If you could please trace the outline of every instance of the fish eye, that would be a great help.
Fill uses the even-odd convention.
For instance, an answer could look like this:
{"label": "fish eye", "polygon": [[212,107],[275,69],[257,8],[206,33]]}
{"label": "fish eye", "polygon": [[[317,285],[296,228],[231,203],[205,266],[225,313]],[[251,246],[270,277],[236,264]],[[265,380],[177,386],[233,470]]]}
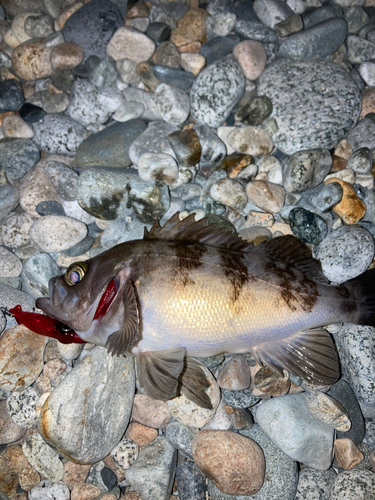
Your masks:
{"label": "fish eye", "polygon": [[78,263],[73,263],[66,271],[64,276],[65,280],[68,285],[72,286],[80,282],[84,277],[88,269],[88,264],[85,262],[76,262]]}

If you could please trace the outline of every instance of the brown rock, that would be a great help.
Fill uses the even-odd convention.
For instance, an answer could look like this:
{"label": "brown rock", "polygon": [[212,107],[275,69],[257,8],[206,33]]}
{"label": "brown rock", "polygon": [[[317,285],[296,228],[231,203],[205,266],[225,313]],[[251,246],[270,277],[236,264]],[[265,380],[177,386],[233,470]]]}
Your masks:
{"label": "brown rock", "polygon": [[15,111],[10,111],[6,112],[0,113],[0,126],[2,126],[4,119],[8,116],[19,116],[19,113]]}
{"label": "brown rock", "polygon": [[154,92],[157,87],[161,83],[155,76],[153,72],[154,63],[149,61],[143,61],[138,63],[136,67],[136,71],[139,76],[141,80],[147,87],[150,91]]}
{"label": "brown rock", "polygon": [[187,53],[198,54],[202,46],[202,43],[197,41],[196,42],[192,42],[185,45],[179,47],[179,51],[182,53]]}
{"label": "brown rock", "polygon": [[59,30],[62,30],[66,22],[74,12],[75,12],[84,5],[85,2],[81,1],[78,1],[63,11],[55,22],[55,24]]}
{"label": "brown rock", "polygon": [[363,90],[362,95],[362,106],[361,113],[359,119],[360,120],[365,117],[368,113],[371,113],[375,112],[375,87],[368,87]]}
{"label": "brown rock", "polygon": [[90,483],[79,483],[74,486],[74,487],[71,492],[71,500],[92,500],[96,498],[101,492],[99,488],[94,485]]}
{"label": "brown rock", "polygon": [[353,187],[348,183],[336,177],[333,177],[328,179],[325,183],[326,184],[333,182],[337,182],[341,185],[343,189],[343,193],[342,200],[337,204],[333,208],[333,212],[337,215],[347,224],[355,224],[359,222],[364,216],[366,211],[366,207],[362,200],[358,197]]}
{"label": "brown rock", "polygon": [[146,3],[142,1],[139,1],[127,12],[126,17],[127,19],[131,19],[140,17],[141,18],[148,18],[150,14],[150,10]]}
{"label": "brown rock", "polygon": [[229,406],[224,406],[224,409],[227,414],[231,416],[235,429],[242,430],[247,430],[251,428],[254,422],[253,416],[252,416],[251,412],[247,409],[236,408]]}
{"label": "brown rock", "polygon": [[7,392],[15,391],[19,392],[30,386],[37,378],[43,368],[43,353],[47,338],[31,331],[23,325],[19,325],[6,330],[0,339],[0,388]]}
{"label": "brown rock", "polygon": [[346,139],[342,139],[336,147],[334,153],[334,155],[338,156],[346,160],[348,160],[351,156],[353,152],[351,147],[349,143]]}
{"label": "brown rock", "polygon": [[244,40],[236,45],[233,50],[233,57],[239,64],[246,78],[251,81],[256,80],[264,71],[267,59],[266,52],[262,43],[252,40]]}
{"label": "brown rock", "polygon": [[44,363],[46,363],[51,360],[54,359],[61,359],[62,357],[58,347],[58,342],[56,339],[50,338],[45,348],[44,357]]}
{"label": "brown rock", "polygon": [[332,166],[330,172],[331,173],[338,172],[343,170],[347,168],[347,160],[341,157],[334,154],[332,156],[333,163],[332,161]]}
{"label": "brown rock", "polygon": [[181,55],[181,67],[186,71],[193,73],[194,75],[198,75],[203,68],[205,67],[206,63],[206,58],[200,54],[184,52]]}
{"label": "brown rock", "polygon": [[35,383],[35,387],[41,395],[44,393],[51,391],[52,387],[50,379],[46,376],[45,375],[41,375],[36,379]]}
{"label": "brown rock", "polygon": [[242,355],[237,355],[232,358],[229,362],[224,365],[218,376],[217,381],[218,385],[223,389],[236,390],[243,390],[248,388],[250,384],[250,370],[245,357]]}
{"label": "brown rock", "polygon": [[193,457],[196,464],[206,476],[210,478],[218,489],[226,494],[235,495],[251,495],[259,491],[264,481],[265,467],[265,461],[263,453],[258,444],[252,440],[240,434],[227,431],[203,430],[198,433],[193,440],[192,447]]}
{"label": "brown rock", "polygon": [[113,35],[107,46],[107,54],[115,60],[115,61],[126,58],[138,63],[142,61],[146,61],[155,53],[155,43],[147,36],[135,28],[128,26],[124,26],[117,29]]}
{"label": "brown rock", "polygon": [[284,204],[285,194],[285,190],[282,186],[266,181],[255,180],[249,183],[246,188],[247,195],[251,202],[266,212],[275,213],[280,211]]}
{"label": "brown rock", "polygon": [[169,41],[165,41],[160,44],[157,48],[154,55],[154,59],[156,64],[170,67],[175,68],[179,68],[181,63],[181,56],[175,44]]}
{"label": "brown rock", "polygon": [[272,152],[273,146],[272,140],[267,131],[259,126],[247,126],[243,127],[235,127],[229,132],[227,140],[230,147],[231,147],[238,152],[256,156],[265,156]]}
{"label": "brown rock", "polygon": [[231,153],[233,154],[227,155],[218,167],[218,169],[224,169],[227,173],[228,178],[236,178],[241,171],[249,165],[254,163],[254,159],[252,155],[237,153]]}
{"label": "brown rock", "polygon": [[17,494],[17,488],[19,484],[19,474],[27,467],[29,463],[20,446],[12,446],[6,448],[0,452],[0,491],[9,496]]}
{"label": "brown rock", "polygon": [[158,435],[158,431],[152,428],[141,424],[136,422],[131,422],[128,427],[126,431],[126,437],[127,437],[137,443],[140,450],[147,445],[154,441]]}
{"label": "brown rock", "polygon": [[24,436],[26,429],[20,427],[13,422],[8,413],[6,409],[6,400],[2,400],[0,403],[0,445],[8,444],[16,442]]}
{"label": "brown rock", "polygon": [[338,466],[346,470],[349,470],[361,463],[364,459],[364,455],[358,448],[352,440],[344,438],[334,440],[334,450],[335,456]]}
{"label": "brown rock", "polygon": [[26,491],[30,491],[32,489],[37,486],[37,485],[41,480],[40,474],[38,472],[32,465],[28,464],[21,472],[19,475],[19,482],[22,489]]}
{"label": "brown rock", "polygon": [[32,95],[35,93],[35,89],[30,83],[26,82],[27,83],[23,83],[22,86],[25,100],[26,99],[27,99]]}
{"label": "brown rock", "polygon": [[26,80],[36,80],[52,76],[53,70],[50,59],[51,57],[51,49],[47,47],[42,39],[32,39],[21,44],[14,49],[12,53],[12,61],[14,70],[18,76]]}
{"label": "brown rock", "polygon": [[246,219],[246,226],[252,227],[253,226],[267,227],[268,228],[272,227],[274,223],[274,218],[272,214],[268,213],[261,212],[255,211],[250,211],[247,216]]}
{"label": "brown rock", "polygon": [[82,61],[84,56],[84,51],[81,46],[75,43],[71,42],[65,42],[53,48],[51,54],[51,65],[54,70],[72,69],[79,65]]}
{"label": "brown rock", "polygon": [[306,404],[312,414],[338,431],[345,432],[349,431],[351,427],[351,421],[345,409],[337,400],[322,392],[318,391],[313,391],[306,397]]}
{"label": "brown rock", "polygon": [[157,429],[162,429],[166,428],[171,416],[167,405],[164,401],[152,399],[148,396],[137,394],[134,399],[131,418],[144,425]]}
{"label": "brown rock", "polygon": [[64,475],[62,480],[69,488],[71,490],[76,486],[86,481],[91,465],[82,464],[78,464],[68,461],[64,463]]}
{"label": "brown rock", "polygon": [[205,20],[208,14],[202,9],[189,9],[177,22],[177,28],[171,32],[170,39],[177,47],[185,46],[194,42],[206,42],[206,33]]}
{"label": "brown rock", "polygon": [[288,393],[290,386],[290,379],[288,374],[285,370],[283,378],[266,367],[261,367],[259,371],[256,373],[253,381],[254,387],[263,393],[269,394],[271,396],[282,396]]}
{"label": "brown rock", "polygon": [[199,161],[201,157],[202,148],[199,139],[198,135],[194,129],[186,129],[173,132],[168,135],[168,140],[172,147],[177,157],[178,162],[184,167],[188,167],[196,165]]}
{"label": "brown rock", "polygon": [[104,494],[104,495],[100,497],[100,500],[117,500],[116,496],[114,494],[110,493],[108,493]]}

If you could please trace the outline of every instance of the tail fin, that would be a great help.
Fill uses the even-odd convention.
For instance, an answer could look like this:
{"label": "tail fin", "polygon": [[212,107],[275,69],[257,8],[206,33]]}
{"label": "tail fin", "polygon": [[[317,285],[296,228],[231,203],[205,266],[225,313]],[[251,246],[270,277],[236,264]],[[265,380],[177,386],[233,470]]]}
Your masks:
{"label": "tail fin", "polygon": [[375,268],[372,268],[361,275],[345,283],[345,287],[346,286],[350,285],[356,294],[358,298],[364,305],[364,311],[359,321],[360,324],[371,326],[375,327]]}

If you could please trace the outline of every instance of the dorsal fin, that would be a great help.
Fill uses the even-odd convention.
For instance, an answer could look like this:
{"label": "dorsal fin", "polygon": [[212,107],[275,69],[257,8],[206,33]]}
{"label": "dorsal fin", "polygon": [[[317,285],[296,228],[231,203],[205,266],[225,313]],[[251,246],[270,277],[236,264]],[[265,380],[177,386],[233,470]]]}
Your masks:
{"label": "dorsal fin", "polygon": [[307,276],[317,282],[325,284],[329,284],[329,280],[324,276],[320,262],[312,257],[311,251],[307,245],[293,235],[287,235],[283,236],[277,237],[268,241],[264,241],[256,247],[254,247],[253,252],[263,254],[273,259],[285,262],[301,271]]}
{"label": "dorsal fin", "polygon": [[254,246],[241,238],[235,233],[231,233],[223,228],[219,228],[209,223],[206,217],[195,222],[195,215],[191,214],[183,220],[179,220],[179,212],[176,212],[161,228],[159,221],[155,222],[149,232],[145,227],[144,236],[144,240],[157,240],[180,241],[191,243],[198,243],[212,246],[221,247],[244,252],[248,252],[253,250]]}

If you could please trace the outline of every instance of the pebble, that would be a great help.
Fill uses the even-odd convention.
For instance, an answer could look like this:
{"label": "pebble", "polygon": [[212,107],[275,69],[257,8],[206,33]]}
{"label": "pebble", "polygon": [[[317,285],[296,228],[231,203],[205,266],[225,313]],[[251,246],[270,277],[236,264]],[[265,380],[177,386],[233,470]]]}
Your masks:
{"label": "pebble", "polygon": [[226,147],[224,143],[218,136],[209,126],[205,125],[199,125],[194,127],[194,129],[197,133],[202,150],[200,159],[200,163],[201,167],[206,166],[210,166],[215,164],[223,160],[226,154]]}
{"label": "pebble", "polygon": [[31,257],[24,265],[21,276],[22,280],[22,289],[36,299],[42,295],[47,296],[48,294],[48,285],[50,278],[59,275],[61,272],[59,267],[48,253],[42,253]]}
{"label": "pebble", "polygon": [[143,448],[155,440],[159,435],[157,430],[143,425],[136,422],[131,422],[127,428],[126,433],[127,438],[133,441],[137,444],[139,449]]}
{"label": "pebble", "polygon": [[314,149],[310,150],[299,151],[286,158],[283,163],[284,177],[284,186],[287,191],[292,192],[300,192],[315,187],[321,183],[332,167],[332,158],[328,150]]}
{"label": "pebble", "polygon": [[329,499],[332,500],[367,500],[375,494],[375,475],[373,472],[366,470],[357,470],[355,469],[351,471],[345,471],[337,475],[335,480],[331,487]]}
{"label": "pebble", "polygon": [[102,103],[99,97],[100,95],[99,91],[88,81],[81,79],[77,79],[71,87],[70,104],[67,109],[67,114],[75,121],[85,126],[104,124],[108,119],[111,113],[110,109]]}
{"label": "pebble", "polygon": [[118,444],[111,452],[111,456],[115,462],[121,469],[125,470],[129,469],[138,457],[138,446],[135,442],[127,438],[123,438]]}
{"label": "pebble", "polygon": [[374,243],[372,238],[366,229],[354,226],[344,226],[339,228],[334,232],[327,235],[325,239],[320,243],[315,252],[315,256],[320,260],[324,274],[331,281],[337,283],[342,283],[359,275],[368,269],[374,255]]}
{"label": "pebble", "polygon": [[347,36],[348,27],[346,21],[339,17],[335,17],[323,21],[298,33],[294,33],[281,43],[279,50],[280,55],[296,61],[307,61],[314,58],[323,58],[337,51],[344,42]]}
{"label": "pebble", "polygon": [[266,65],[267,57],[265,49],[261,43],[253,40],[245,40],[236,45],[233,50],[233,57],[239,64],[245,76],[248,80],[257,80],[264,70]]}
{"label": "pebble", "polygon": [[[272,137],[274,144],[282,151],[290,155],[298,151],[316,148],[324,148],[329,149],[335,146],[355,124],[360,112],[360,96],[358,87],[347,73],[336,65],[328,61],[316,60],[297,62],[285,58],[272,64],[265,69],[259,80],[257,88],[258,95],[267,95],[271,99],[273,107],[273,117],[277,120],[278,130]],[[291,101],[299,104],[292,108],[288,105]],[[322,88],[326,89],[324,93],[318,90]],[[321,127],[322,122],[326,123],[325,127]],[[310,134],[305,134],[308,129]],[[292,136],[290,130],[294,131]]]}
{"label": "pebble", "polygon": [[51,49],[40,39],[33,39],[22,43],[15,48],[12,53],[12,58],[13,68],[16,74],[21,78],[25,80],[36,80],[52,76],[53,70],[50,59],[51,55]]}
{"label": "pebble", "polygon": [[21,389],[17,387],[18,391],[11,393],[6,402],[6,408],[9,415],[13,422],[20,427],[27,429],[35,428],[37,425],[36,404],[40,396],[34,387],[28,387],[21,392],[17,392]]}
{"label": "pebble", "polygon": [[364,456],[362,452],[358,449],[354,442],[349,439],[343,438],[335,440],[334,445],[335,459],[339,467],[348,470],[353,469],[357,465],[364,461]]}
{"label": "pebble", "polygon": [[48,15],[38,15],[34,16],[30,14],[26,19],[24,23],[24,30],[26,34],[32,38],[41,38],[46,37],[54,32],[53,19]]}
{"label": "pebble", "polygon": [[345,432],[349,431],[351,427],[351,421],[345,409],[338,401],[323,393],[318,391],[314,391],[309,393],[306,400],[306,405],[312,414],[338,431]]}
{"label": "pebble", "polygon": [[177,421],[172,421],[167,425],[165,434],[166,438],[171,444],[175,448],[184,456],[193,460],[192,448],[192,444],[195,434],[190,427],[181,423]]}
{"label": "pebble", "polygon": [[184,461],[177,466],[176,473],[177,488],[180,500],[205,500],[206,496],[205,479],[204,477],[196,466],[193,461]]}
{"label": "pebble", "polygon": [[294,33],[299,32],[303,30],[304,26],[302,18],[297,12],[283,21],[277,23],[274,27],[277,34],[279,38],[286,37]]}
{"label": "pebble", "polygon": [[348,168],[350,168],[356,173],[361,174],[365,174],[370,172],[372,165],[372,158],[371,151],[366,147],[362,147],[353,152],[353,153],[348,160]]}
{"label": "pebble", "polygon": [[291,210],[289,214],[289,223],[293,232],[298,238],[307,243],[317,245],[328,235],[328,227],[324,219],[317,214],[301,207],[296,207]]}
{"label": "pebble", "polygon": [[223,391],[223,395],[227,404],[227,405],[231,406],[235,408],[243,409],[251,407],[255,405],[259,401],[259,397],[252,395],[251,390],[247,389],[240,391],[233,391],[225,389]]}
{"label": "pebble", "polygon": [[267,394],[274,397],[278,396],[282,396],[289,392],[291,384],[289,376],[285,370],[284,372],[284,376],[282,377],[276,374],[266,367],[261,367],[252,378],[253,387],[258,391],[260,391],[260,393]]}
{"label": "pebble", "polygon": [[224,178],[213,184],[210,190],[210,196],[216,201],[225,205],[233,210],[237,211],[245,208],[247,203],[247,198],[246,191],[242,184],[234,179]]}
{"label": "pebble", "polygon": [[127,101],[137,102],[143,105],[145,109],[141,117],[145,120],[156,121],[162,120],[162,116],[156,99],[154,95],[141,89],[130,87],[123,91],[125,97]]}
{"label": "pebble", "polygon": [[1,445],[13,443],[21,439],[25,435],[26,430],[13,422],[8,413],[6,409],[6,400],[2,400],[4,401],[0,401],[0,443]]}
{"label": "pebble", "polygon": [[197,132],[193,129],[187,129],[185,130],[173,132],[168,136],[168,140],[175,154],[180,165],[187,167],[195,165],[199,162],[202,153],[202,149]]}
{"label": "pebble", "polygon": [[137,459],[133,464],[126,472],[126,479],[143,500],[153,500],[156,498],[163,500],[169,499],[172,491],[173,482],[176,465],[177,453],[171,444],[166,440],[164,436],[158,436],[153,442],[141,450]]}
{"label": "pebble", "polygon": [[255,180],[248,183],[246,187],[246,193],[250,201],[256,206],[267,212],[276,213],[280,211],[284,204],[285,194],[285,190],[281,185],[272,183],[267,181]]}
{"label": "pebble", "polygon": [[45,116],[42,120],[34,124],[34,141],[39,147],[42,150],[49,153],[61,154],[70,156],[74,156],[78,147],[85,137],[86,133],[86,129],[79,123],[68,116],[61,114],[51,114]]}
{"label": "pebble", "polygon": [[336,182],[340,184],[343,190],[342,200],[332,208],[333,212],[337,215],[347,224],[355,224],[359,222],[364,216],[366,211],[366,207],[364,203],[357,195],[353,187],[349,183],[342,180],[337,177],[333,177],[325,181],[325,183]]}
{"label": "pebble", "polygon": [[19,81],[12,79],[7,80],[0,82],[0,113],[11,111],[18,111],[24,103],[24,97],[22,87]]}
{"label": "pebble", "polygon": [[248,388],[250,384],[250,371],[246,360],[244,356],[238,355],[232,358],[221,370],[217,378],[218,385],[223,389],[236,390],[243,390]]}
{"label": "pebble", "polygon": [[71,168],[64,163],[52,160],[47,162],[46,166],[44,167],[44,171],[56,190],[56,191],[60,198],[67,201],[72,201],[76,200],[77,192],[78,174]]}
{"label": "pebble", "polygon": [[197,76],[206,64],[206,59],[202,54],[181,53],[181,66],[185,71],[190,72]]}
{"label": "pebble", "polygon": [[0,185],[0,221],[5,217],[10,214],[11,211],[17,206],[19,199],[19,192],[18,188],[8,184],[3,184],[5,185]]}
{"label": "pebble", "polygon": [[347,58],[350,64],[360,64],[364,62],[375,58],[375,43],[357,36],[353,35],[349,35],[346,40],[347,50]]}
{"label": "pebble", "polygon": [[14,277],[20,276],[22,269],[22,263],[20,259],[15,255],[4,247],[0,247],[0,274],[3,278]]}
{"label": "pebble", "polygon": [[205,22],[207,33],[207,37],[210,39],[216,36],[222,36],[224,37],[230,34],[234,27],[237,19],[237,17],[234,13],[228,12],[217,13],[206,18]]}
{"label": "pebble", "polygon": [[112,167],[128,167],[133,163],[129,156],[129,148],[134,141],[145,131],[147,127],[145,121],[138,119],[134,119],[123,123],[115,123],[107,127],[101,131],[91,135],[82,142],[77,149],[76,158],[77,163],[81,168],[85,168],[93,166]]}
{"label": "pebble", "polygon": [[25,439],[22,448],[24,453],[30,463],[35,469],[52,482],[58,482],[64,477],[64,466],[57,453],[44,441],[39,433],[35,433]]}
{"label": "pebble", "polygon": [[79,483],[74,486],[71,492],[70,500],[93,500],[99,496],[101,492],[99,488],[93,484],[87,483]]}
{"label": "pebble", "polygon": [[343,194],[343,190],[341,184],[337,182],[332,182],[325,185],[319,189],[319,191],[312,195],[310,199],[313,206],[323,212],[330,210],[334,206],[341,201]]}
{"label": "pebble", "polygon": [[[6,392],[17,391],[22,391],[31,385],[39,375],[43,368],[43,353],[46,342],[46,338],[32,332],[23,325],[18,325],[11,328],[9,327],[1,337],[0,346],[0,388]],[[9,305],[13,306],[19,303],[16,296],[15,296]],[[13,291],[14,295],[21,294],[30,299],[32,298],[22,292]],[[8,303],[2,300],[1,305],[5,305]],[[25,310],[30,310],[31,303]],[[20,305],[25,309],[24,304]],[[4,292],[8,291],[5,287]]]}
{"label": "pebble", "polygon": [[81,46],[84,51],[84,61],[92,54],[102,59],[106,54],[106,48],[116,30],[123,26],[123,19],[121,13],[113,3],[109,3],[104,0],[95,0],[89,4],[81,5],[66,21],[62,29],[63,34],[66,42],[73,42]]}
{"label": "pebble", "polygon": [[30,238],[33,243],[44,252],[61,252],[70,248],[82,240],[87,234],[87,228],[85,224],[79,221],[69,217],[48,215],[34,222],[30,230]]}
{"label": "pebble", "polygon": [[234,107],[242,96],[245,86],[245,78],[239,64],[228,58],[224,58],[210,65],[199,73],[194,82],[190,92],[191,108],[191,114],[199,123],[214,127],[220,126],[229,115]]}
{"label": "pebble", "polygon": [[63,481],[69,488],[71,490],[78,484],[86,481],[89,472],[90,466],[89,464],[77,464],[67,460],[64,464],[64,472]]}
{"label": "pebble", "polygon": [[137,394],[134,399],[132,411],[132,420],[136,421],[150,427],[157,429],[164,429],[166,428],[171,416],[167,405],[164,401],[154,400],[147,396],[139,394]]}
{"label": "pebble", "polygon": [[172,68],[167,66],[155,65],[152,70],[155,77],[161,82],[170,84],[173,87],[186,91],[190,88],[193,83],[195,79],[195,75],[193,73],[186,71],[182,69],[178,69]]}
{"label": "pebble", "polygon": [[190,110],[190,103],[188,94],[184,90],[162,83],[157,88],[155,91],[155,96],[161,115],[165,122],[175,125],[182,125],[188,118]]}
{"label": "pebble", "polygon": [[0,243],[8,247],[12,248],[27,244],[30,242],[29,237],[29,233],[35,219],[30,215],[26,213],[19,214],[15,213],[12,213],[3,218],[0,224]]}
{"label": "pebble", "polygon": [[129,59],[137,63],[144,61],[146,61],[151,58],[155,51],[155,44],[149,37],[138,30],[130,26],[123,26],[118,28],[111,38],[107,46],[107,54],[116,61],[122,59]]}
{"label": "pebble", "polygon": [[[334,429],[314,417],[310,412],[306,404],[306,394],[290,394],[288,395],[266,401],[258,408],[256,418],[258,423],[263,430],[282,451],[295,460],[303,463],[313,468],[325,470],[330,467],[332,459],[332,454]],[[278,432],[280,428],[284,429],[282,433]]]}
{"label": "pebble", "polygon": [[34,488],[28,493],[28,500],[70,500],[70,493],[69,489],[66,484],[60,481],[56,482],[53,482],[47,479],[43,480]]}
{"label": "pebble", "polygon": [[270,99],[266,96],[255,96],[243,107],[236,111],[235,116],[235,120],[245,124],[246,125],[259,125],[272,114],[272,103]]}
{"label": "pebble", "polygon": [[19,180],[23,176],[36,165],[40,157],[40,151],[36,144],[30,139],[6,139],[0,142],[0,153],[2,160],[2,166],[10,180],[13,181]]}
{"label": "pebble", "polygon": [[278,37],[275,30],[258,21],[252,20],[247,20],[241,19],[236,22],[235,27],[235,31],[244,37],[249,39],[258,41],[262,43],[274,43],[278,41]]}
{"label": "pebble", "polygon": [[27,123],[19,116],[15,115],[11,115],[4,118],[1,128],[2,133],[5,138],[24,139],[32,139],[34,135],[33,128]]}
{"label": "pebble", "polygon": [[147,129],[138,136],[132,143],[129,149],[129,157],[134,165],[138,165],[139,159],[143,153],[161,153],[168,154],[173,157],[175,157],[174,152],[168,141],[168,135],[175,131],[179,131],[179,128],[175,125],[166,122],[156,121],[149,124]]}
{"label": "pebble", "polygon": [[272,152],[273,146],[272,140],[268,133],[262,127],[248,126],[243,127],[235,127],[228,136],[228,140],[229,144],[235,151],[256,156],[265,156]]}
{"label": "pebble", "polygon": [[178,47],[185,46],[193,42],[204,42],[206,34],[205,20],[208,14],[203,9],[191,8],[177,21],[177,28],[171,30],[170,41],[172,42]]}
{"label": "pebble", "polygon": [[[122,94],[116,89],[111,87],[116,84],[118,74],[115,61],[111,57],[107,56],[102,59],[99,62],[96,66],[89,71],[89,81],[98,89],[102,89],[108,92],[118,93],[122,101],[124,100]],[[99,100],[102,101],[100,93],[99,95]],[[116,110],[115,106],[112,111]]]}
{"label": "pebble", "polygon": [[51,54],[51,63],[53,70],[67,70],[72,69],[79,65],[82,61],[84,56],[84,52],[82,48],[75,43],[71,42],[65,42],[58,45],[52,49]]}
{"label": "pebble", "polygon": [[333,468],[324,471],[313,469],[309,467],[306,467],[299,472],[299,478],[295,500],[321,500],[329,497],[330,490],[334,482],[337,475]]}
{"label": "pebble", "polygon": [[204,57],[206,61],[206,66],[208,66],[231,54],[235,46],[240,42],[240,38],[236,35],[232,34],[224,37],[220,36],[215,37],[203,44],[199,50],[200,55]]}
{"label": "pebble", "polygon": [[227,431],[206,430],[202,430],[195,436],[192,446],[194,461],[200,470],[223,492],[232,495],[252,495],[260,489],[264,481],[265,467],[265,462],[262,450],[256,442],[242,435]]}
{"label": "pebble", "polygon": [[355,127],[351,130],[347,136],[347,139],[354,152],[361,147],[368,147],[371,151],[375,150],[375,122],[369,118],[364,118],[357,123]]}

